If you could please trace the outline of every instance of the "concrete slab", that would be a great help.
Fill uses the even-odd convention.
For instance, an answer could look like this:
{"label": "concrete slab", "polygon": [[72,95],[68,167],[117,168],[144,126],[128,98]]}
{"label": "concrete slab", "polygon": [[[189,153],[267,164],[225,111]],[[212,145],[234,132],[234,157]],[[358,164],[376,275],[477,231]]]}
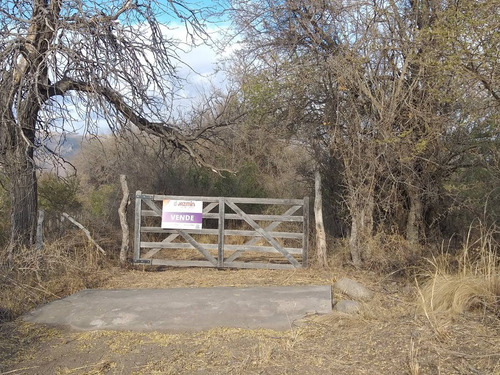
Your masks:
{"label": "concrete slab", "polygon": [[331,293],[331,286],[288,286],[286,287],[259,287],[237,288],[228,287],[208,288],[143,289],[117,290],[85,290],[38,308],[23,316],[25,321],[37,323],[67,326],[77,330],[116,330],[180,332],[204,330],[216,327],[265,328],[280,330],[290,329],[294,321],[310,313],[327,313],[332,310]]}

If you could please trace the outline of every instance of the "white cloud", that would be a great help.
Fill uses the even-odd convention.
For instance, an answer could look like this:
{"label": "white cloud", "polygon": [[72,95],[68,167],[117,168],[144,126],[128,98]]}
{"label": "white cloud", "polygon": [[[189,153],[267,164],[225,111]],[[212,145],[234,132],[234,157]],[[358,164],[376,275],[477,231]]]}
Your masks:
{"label": "white cloud", "polygon": [[202,95],[212,88],[224,89],[226,76],[222,70],[217,68],[221,58],[227,58],[233,50],[232,46],[227,46],[223,49],[223,39],[227,31],[224,27],[211,28],[206,30],[210,38],[209,43],[204,43],[201,39],[195,40],[196,46],[188,45],[191,41],[184,27],[180,26],[174,30],[175,38],[183,44],[179,53],[179,58],[182,62],[177,65],[179,76],[185,80],[183,87],[179,94],[182,99],[178,100],[176,105],[188,107],[195,101],[200,100]]}
{"label": "white cloud", "polygon": [[[164,35],[179,42],[179,46],[176,66],[178,75],[182,80],[180,89],[177,93],[177,98],[173,104],[177,113],[188,111],[195,102],[199,102],[205,94],[213,88],[224,89],[225,79],[225,74],[217,69],[220,58],[227,58],[234,48],[229,46],[222,50],[222,39],[227,30],[223,27],[212,27],[206,30],[211,39],[207,44],[199,37],[193,41],[184,25],[171,24],[161,28]],[[67,98],[63,99],[67,110],[73,120],[64,123],[56,119],[53,123],[55,128],[61,130],[64,125],[64,131],[83,133],[89,130],[101,133],[108,133],[109,129],[103,120],[98,118],[91,118],[87,125],[91,125],[92,129],[87,128],[85,119],[90,114],[75,100],[71,101]],[[146,57],[150,62],[154,62],[154,56],[148,50]],[[155,87],[150,87],[151,93],[155,94]],[[49,119],[50,115],[41,115]]]}

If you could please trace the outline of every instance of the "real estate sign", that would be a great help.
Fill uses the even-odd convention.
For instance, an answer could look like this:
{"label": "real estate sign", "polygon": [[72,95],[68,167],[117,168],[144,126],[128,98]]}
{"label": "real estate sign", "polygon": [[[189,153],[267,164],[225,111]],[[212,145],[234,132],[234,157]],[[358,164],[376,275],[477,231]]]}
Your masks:
{"label": "real estate sign", "polygon": [[163,200],[162,219],[161,227],[168,229],[202,229],[202,223],[203,201],[171,200]]}

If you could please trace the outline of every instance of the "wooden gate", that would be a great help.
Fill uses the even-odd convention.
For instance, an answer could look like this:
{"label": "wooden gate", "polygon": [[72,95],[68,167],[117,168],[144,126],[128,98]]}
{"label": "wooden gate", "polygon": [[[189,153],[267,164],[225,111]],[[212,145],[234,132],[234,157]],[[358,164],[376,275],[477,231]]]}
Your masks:
{"label": "wooden gate", "polygon": [[[284,199],[172,196],[144,194],[137,190],[135,202],[135,222],[134,263],[143,264],[185,267],[190,266],[226,268],[265,268],[272,269],[307,267],[309,217],[309,199]],[[203,229],[161,229],[162,205],[163,200],[203,201]]]}

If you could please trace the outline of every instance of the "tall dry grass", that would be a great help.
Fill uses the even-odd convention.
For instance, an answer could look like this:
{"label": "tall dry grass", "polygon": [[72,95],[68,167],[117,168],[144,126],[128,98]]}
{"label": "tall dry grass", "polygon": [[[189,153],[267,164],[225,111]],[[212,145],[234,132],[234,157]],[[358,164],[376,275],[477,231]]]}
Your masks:
{"label": "tall dry grass", "polygon": [[[423,246],[413,244],[406,240],[402,235],[394,233],[387,233],[379,231],[364,244],[370,247],[371,251],[371,259],[365,260],[364,268],[368,269],[382,275],[392,275],[413,280],[416,270],[421,264],[423,255],[426,250]],[[341,239],[329,238],[328,242],[332,244],[334,249],[330,254],[329,264],[341,266],[348,264],[352,264],[348,238]]]}
{"label": "tall dry grass", "polygon": [[[498,238],[499,230],[494,226],[487,228],[480,224],[475,232],[471,226],[462,249],[459,253],[453,256],[443,251],[438,255],[428,260],[430,266],[426,273],[425,281],[420,285],[419,292],[421,299],[421,307],[427,313],[441,313],[451,315],[460,314],[466,311],[479,308],[496,312],[500,312],[500,263]],[[477,239],[473,239],[473,232],[478,233]]]}
{"label": "tall dry grass", "polygon": [[11,320],[39,305],[68,295],[82,289],[99,287],[110,275],[109,261],[79,232],[73,232],[64,237],[44,246],[43,250],[29,249],[23,249],[14,253],[11,264],[3,262],[7,258],[6,249],[0,251],[0,316],[0,322]]}

